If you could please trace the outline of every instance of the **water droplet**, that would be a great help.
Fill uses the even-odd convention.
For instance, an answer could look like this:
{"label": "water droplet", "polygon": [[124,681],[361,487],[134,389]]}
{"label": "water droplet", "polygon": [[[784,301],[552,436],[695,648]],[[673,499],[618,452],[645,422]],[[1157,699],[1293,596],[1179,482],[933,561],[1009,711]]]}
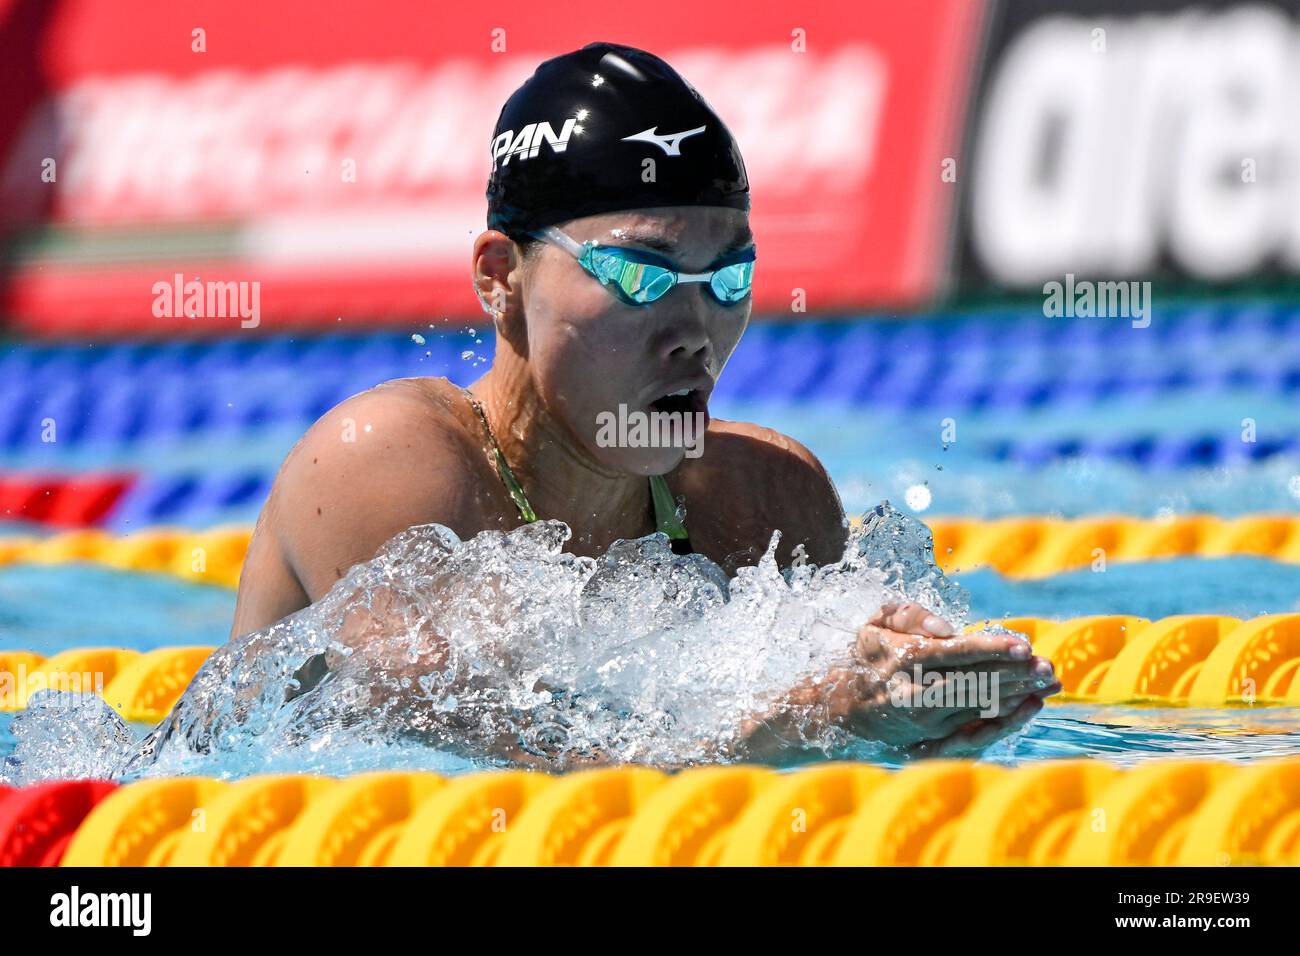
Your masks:
{"label": "water droplet", "polygon": [[928,488],[923,484],[910,486],[905,492],[904,497],[905,502],[910,509],[916,512],[923,512],[931,505],[932,495]]}

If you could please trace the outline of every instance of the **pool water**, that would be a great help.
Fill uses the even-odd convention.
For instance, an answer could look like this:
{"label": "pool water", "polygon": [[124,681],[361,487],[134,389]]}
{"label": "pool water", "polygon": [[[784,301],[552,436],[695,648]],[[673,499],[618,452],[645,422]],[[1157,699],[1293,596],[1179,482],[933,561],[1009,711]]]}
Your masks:
{"label": "pool water", "polygon": [[165,646],[220,644],[228,637],[235,604],[235,592],[223,588],[194,584],[170,576],[129,572],[88,564],[22,565],[0,568],[0,650],[33,650],[47,657],[67,649],[91,647],[120,647],[146,651]]}
{"label": "pool water", "polygon": [[[963,351],[945,341],[945,324],[860,326],[872,341],[893,341],[899,352],[862,358],[898,372],[909,360],[905,336],[934,337],[928,348],[951,362],[932,382],[902,382],[916,401],[843,399],[826,386],[814,397],[764,398],[773,351],[749,362],[744,341],[727,373],[742,385],[721,383],[712,409],[718,417],[761,422],[801,440],[824,461],[851,515],[886,501],[914,517],[1125,514],[1146,517],[1202,512],[1223,515],[1300,512],[1300,402],[1296,401],[1299,317],[1289,324],[1204,322],[1134,340],[1146,350],[1120,356],[1106,342],[1042,346],[1048,323],[1027,324],[1018,336],[996,334],[995,349],[969,336]],[[0,567],[0,650],[30,649],[48,656],[73,647],[116,646],[140,649],[225,643],[234,607],[233,591],[87,565]],[[1212,613],[1244,618],[1300,610],[1300,566],[1233,556],[1112,564],[1101,574],[1084,569],[1036,580],[1013,580],[987,569],[954,575],[970,593],[971,619],[1025,616],[1059,619],[1094,614],[1129,614],[1153,619],[1177,614]],[[1300,753],[1300,711],[1261,707],[1206,710],[1053,704],[1020,736],[992,747],[989,758],[1009,762],[1090,754],[1123,763],[1169,754],[1248,759],[1263,755]],[[0,450],[0,469],[86,470],[115,467],[150,473],[199,473],[221,467],[269,476],[317,412],[298,420],[251,418],[236,429],[213,428],[147,441],[85,440],[69,445],[13,444]],[[978,356],[1010,390],[1092,376],[1107,387],[1044,402],[944,403],[962,360]],[[442,367],[418,364],[428,352],[411,346],[404,365],[318,366],[309,383],[330,403],[378,381],[404,374],[446,374],[465,384],[483,371],[448,358]],[[263,373],[248,362],[209,382],[213,403],[237,411],[247,385]],[[255,520],[261,500],[245,500],[168,522],[201,526]],[[1159,453],[1135,454],[1130,449],[1172,436],[1199,450],[1173,464]],[[826,372],[811,365],[800,374],[816,387],[851,367],[853,356]],[[296,378],[267,359],[265,375],[284,373],[284,382],[263,383],[275,396],[292,394]],[[10,715],[0,714],[0,756],[11,751]],[[755,330],[755,336],[794,341],[804,330]],[[1273,453],[1243,439],[1246,421]],[[338,352],[350,361],[376,355],[348,346]],[[137,528],[130,521],[110,526],[117,534]],[[464,343],[449,340],[448,355],[458,355]],[[285,345],[286,363],[303,361]],[[0,534],[34,530],[8,525]]]}
{"label": "pool water", "polygon": [[[119,646],[143,650],[176,645],[217,645],[225,642],[234,608],[234,592],[162,576],[119,571],[90,565],[0,567],[0,648],[37,650],[47,656],[72,647]],[[955,575],[970,594],[972,619],[1024,616],[1059,618],[1120,612],[1152,619],[1192,611],[1245,617],[1300,610],[1300,567],[1249,557],[1210,559],[1183,559],[1112,565],[1103,573],[1082,570],[1035,580],[1010,580],[989,569]],[[1210,756],[1241,760],[1267,755],[1300,753],[1300,710],[1277,707],[1194,709],[1053,704],[1022,734],[989,750],[988,759],[1006,763],[1089,755],[1127,764],[1161,755]],[[351,770],[387,765],[390,760],[427,765],[427,757],[394,752],[385,756],[357,753],[347,759]],[[0,758],[13,750],[9,714],[0,714]],[[456,767],[437,760],[434,767],[446,773]],[[150,728],[139,726],[134,729],[140,737]]]}
{"label": "pool water", "polygon": [[[166,646],[222,644],[228,639],[236,592],[161,575],[121,571],[89,564],[0,566],[0,650],[34,650],[48,657],[67,649],[97,646],[127,647],[144,651]],[[957,574],[952,577],[970,592],[972,620],[1028,616],[1058,619],[1101,614],[1125,614],[1152,619],[1183,613],[1221,614],[1241,618],[1300,610],[1300,566],[1251,557],[1188,558],[1110,565],[1103,574],[1084,569],[1032,580],[1010,579],[988,568]]]}

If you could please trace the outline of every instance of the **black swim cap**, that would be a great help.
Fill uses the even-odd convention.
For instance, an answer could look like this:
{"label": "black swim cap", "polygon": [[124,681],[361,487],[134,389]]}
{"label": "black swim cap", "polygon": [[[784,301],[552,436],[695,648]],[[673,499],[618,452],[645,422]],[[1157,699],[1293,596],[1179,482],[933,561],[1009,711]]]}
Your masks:
{"label": "black swim cap", "polygon": [[[542,63],[505,104],[498,119],[491,146],[493,165],[487,188],[488,227],[516,237],[561,221],[616,210],[683,205],[718,206],[749,210],[748,179],[739,149],[729,130],[697,91],[664,60],[637,48],[598,41]],[[646,173],[645,159],[654,158],[653,177]]]}

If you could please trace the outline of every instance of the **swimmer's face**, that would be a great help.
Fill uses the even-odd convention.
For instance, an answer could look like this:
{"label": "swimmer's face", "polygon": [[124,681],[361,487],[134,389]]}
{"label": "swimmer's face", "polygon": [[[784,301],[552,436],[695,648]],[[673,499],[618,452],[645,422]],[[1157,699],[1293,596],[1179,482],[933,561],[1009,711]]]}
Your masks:
{"label": "swimmer's face", "polygon": [[[677,436],[693,435],[698,443],[713,386],[740,339],[751,314],[751,297],[727,306],[714,299],[704,283],[680,283],[656,302],[640,307],[624,303],[585,270],[568,251],[546,242],[529,256],[524,269],[523,303],[527,326],[528,357],[536,388],[548,407],[598,461],[617,470],[634,474],[661,474],[673,469],[688,452],[679,442],[678,447],[630,447],[635,412],[647,423],[645,434],[672,421],[663,417],[665,411],[679,418]],[[559,228],[579,243],[589,240],[660,254],[684,272],[706,272],[727,253],[753,245],[747,212],[713,207],[669,207],[595,215],[559,224]],[[684,389],[691,393],[664,401],[666,395]],[[620,405],[627,427],[619,429]]]}

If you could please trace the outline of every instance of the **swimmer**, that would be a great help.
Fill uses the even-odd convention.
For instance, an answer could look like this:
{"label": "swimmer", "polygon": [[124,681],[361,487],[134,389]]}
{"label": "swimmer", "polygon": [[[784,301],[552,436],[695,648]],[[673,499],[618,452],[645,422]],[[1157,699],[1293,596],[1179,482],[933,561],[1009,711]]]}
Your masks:
{"label": "swimmer", "polygon": [[[348,399],[319,419],[286,457],[256,527],[240,582],[232,638],[261,629],[321,598],[355,564],[371,559],[388,540],[408,527],[437,522],[465,539],[485,530],[506,531],[537,519],[560,519],[572,529],[571,552],[595,557],[619,540],[665,532],[676,551],[701,553],[730,573],[761,558],[777,528],[782,534],[776,560],[785,568],[799,555],[817,564],[837,562],[846,546],[847,523],[836,489],[816,456],[798,442],[762,425],[711,418],[708,399],[749,322],[757,252],[749,221],[749,184],[739,148],[724,124],[694,88],[658,56],[603,41],[547,61],[506,101],[491,142],[487,229],[474,240],[470,259],[474,289],[493,323],[497,349],[491,369],[466,390],[442,378],[395,379]],[[971,755],[1026,724],[1060,686],[1048,663],[1015,636],[955,633],[951,624],[918,605],[886,606],[861,625],[855,651],[862,665],[789,690],[790,709],[817,710],[854,734],[924,756]],[[926,670],[996,674],[1000,705],[991,717],[966,708],[897,708],[891,702],[886,680],[919,664]],[[746,725],[744,758],[776,759],[798,743],[782,726],[779,709]],[[657,415],[675,428],[668,442],[647,441]]]}

